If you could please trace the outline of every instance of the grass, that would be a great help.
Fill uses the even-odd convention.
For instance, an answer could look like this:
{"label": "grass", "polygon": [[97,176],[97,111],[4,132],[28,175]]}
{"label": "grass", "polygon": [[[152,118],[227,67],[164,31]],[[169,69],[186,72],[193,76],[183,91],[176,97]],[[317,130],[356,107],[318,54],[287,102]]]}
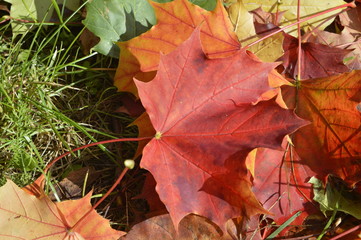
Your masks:
{"label": "grass", "polygon": [[[135,120],[128,115],[115,111],[121,106],[120,99],[121,95],[113,85],[113,75],[119,61],[96,53],[85,53],[79,39],[84,29],[80,21],[80,14],[73,14],[71,21],[80,23],[65,27],[68,19],[61,19],[61,24],[46,26],[40,23],[24,23],[31,29],[21,35],[14,37],[11,28],[11,22],[0,25],[0,186],[10,179],[20,186],[24,186],[32,182],[40,175],[47,164],[61,154],[74,148],[90,143],[114,138],[137,137],[137,128],[127,126]],[[112,185],[123,167],[123,159],[133,158],[137,145],[134,141],[93,147],[79,151],[64,158],[53,166],[47,180],[46,191],[54,193],[63,179],[71,175],[75,170],[90,169],[89,175],[83,174],[78,184],[82,189],[82,196],[93,189],[93,199],[100,198]],[[105,217],[110,218],[114,227],[123,230],[128,228],[132,217],[140,208],[144,208],[144,200],[131,200],[139,191],[144,178],[141,170],[133,170],[122,183],[123,188],[112,193],[97,210]],[[59,193],[55,195],[55,200],[65,200]]]}
{"label": "grass", "polygon": [[[113,113],[120,104],[115,101],[119,95],[112,83],[112,77],[109,71],[91,71],[91,68],[105,69],[116,66],[115,60],[95,54],[83,55],[79,41],[79,37],[83,31],[82,27],[73,27],[70,32],[63,25],[46,27],[40,24],[34,23],[30,31],[13,39],[9,23],[5,24],[0,30],[0,137],[0,183],[4,183],[6,178],[12,179],[16,184],[23,186],[33,181],[42,171],[47,163],[62,153],[71,149],[91,142],[127,136],[136,136],[136,129],[125,127],[134,120],[127,115]],[[114,164],[118,163],[117,154],[107,146],[100,146],[76,153],[60,162],[57,169],[58,175],[70,168],[74,160],[81,157],[81,165],[100,157],[105,158]],[[114,132],[109,123],[113,120],[118,121],[122,127],[122,132]],[[133,144],[124,144],[123,148],[128,149],[129,154],[137,147]]]}
{"label": "grass", "polygon": [[[107,71],[116,67],[117,60],[96,54],[84,54],[79,39],[83,30],[82,25],[66,27],[66,19],[61,19],[61,9],[56,9],[61,23],[46,26],[40,23],[25,23],[31,30],[14,38],[10,28],[10,23],[3,24],[0,30],[0,185],[4,184],[7,178],[12,179],[17,185],[24,186],[35,180],[50,161],[65,152],[82,145],[112,138],[129,137],[137,137],[137,129],[127,127],[134,119],[125,114],[116,113],[116,109],[120,106],[118,99],[120,95],[112,84],[112,71]],[[92,168],[95,174],[84,175],[82,196],[94,185],[95,190],[92,199],[100,198],[107,191],[122,168],[122,160],[133,157],[136,147],[136,143],[123,143],[89,148],[68,156],[54,166],[50,175],[48,188],[54,189],[60,181],[78,169]],[[122,184],[121,188],[113,192],[98,210],[103,216],[112,219],[112,225],[123,230],[129,228],[130,216],[147,212],[138,210],[145,205],[130,198],[139,194],[139,187],[144,180],[141,170],[135,169]],[[291,223],[299,213],[297,213],[266,238],[273,239],[286,227],[292,227]],[[335,210],[319,238],[326,234],[335,218]],[[80,22],[75,13],[71,22]],[[96,72],[92,69],[104,69]],[[60,196],[55,195],[56,199],[60,200]]]}

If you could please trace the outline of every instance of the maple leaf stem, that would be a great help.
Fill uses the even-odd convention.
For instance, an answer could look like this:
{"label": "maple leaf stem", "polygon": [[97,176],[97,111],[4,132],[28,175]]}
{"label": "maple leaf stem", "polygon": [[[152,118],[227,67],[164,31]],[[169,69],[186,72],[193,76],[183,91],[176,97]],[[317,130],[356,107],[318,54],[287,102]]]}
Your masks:
{"label": "maple leaf stem", "polygon": [[4,20],[0,21],[0,24],[6,23],[5,22],[10,20],[12,18],[10,16],[6,16],[5,15]]}
{"label": "maple leaf stem", "polygon": [[126,167],[125,167],[122,172],[118,177],[116,181],[108,191],[103,195],[101,199],[94,204],[91,209],[80,218],[70,229],[70,230],[73,229],[81,222],[96,208],[106,199],[111,193],[121,181],[127,172],[130,168]]}
{"label": "maple leaf stem", "polygon": [[301,36],[301,31],[300,14],[300,0],[298,0],[297,9],[297,20],[298,40],[298,57],[297,70],[298,72],[296,81],[300,81],[301,79],[301,68],[302,52],[301,45],[302,41]]}
{"label": "maple leaf stem", "polygon": [[330,239],[331,240],[333,240],[340,239],[349,234],[356,231],[361,228],[361,224],[359,225],[358,225],[338,235]]}
{"label": "maple leaf stem", "polygon": [[124,138],[114,139],[96,142],[85,145],[82,146],[71,150],[62,154],[49,163],[44,170],[44,174],[46,174],[49,169],[50,169],[52,165],[62,158],[66,156],[79,150],[87,148],[93,146],[105,144],[110,143],[120,142],[133,141],[139,141],[151,139],[154,137],[142,137],[140,138]]}
{"label": "maple leaf stem", "polygon": [[356,6],[354,2],[354,1],[349,3],[343,4],[338,6],[315,14],[304,18],[296,22],[281,28],[280,29],[269,34],[261,38],[256,41],[251,43],[244,47],[244,49],[246,49],[268,38],[282,31],[291,27],[307,21],[311,19],[322,15],[339,9],[347,7],[355,8]]}

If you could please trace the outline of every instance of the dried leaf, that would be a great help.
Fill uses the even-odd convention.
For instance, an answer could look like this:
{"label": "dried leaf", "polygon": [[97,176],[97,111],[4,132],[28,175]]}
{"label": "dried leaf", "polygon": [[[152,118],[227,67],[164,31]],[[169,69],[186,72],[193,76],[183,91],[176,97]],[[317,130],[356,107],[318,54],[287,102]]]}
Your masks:
{"label": "dried leaf", "polygon": [[121,240],[132,240],[136,239],[149,240],[159,239],[166,240],[187,240],[191,239],[204,240],[233,240],[228,234],[223,236],[217,226],[206,220],[206,219],[196,215],[189,215],[183,219],[180,223],[179,227],[178,232],[176,232],[170,217],[169,215],[162,215],[160,216],[154,217],[146,220],[134,226],[127,235],[121,238]]}

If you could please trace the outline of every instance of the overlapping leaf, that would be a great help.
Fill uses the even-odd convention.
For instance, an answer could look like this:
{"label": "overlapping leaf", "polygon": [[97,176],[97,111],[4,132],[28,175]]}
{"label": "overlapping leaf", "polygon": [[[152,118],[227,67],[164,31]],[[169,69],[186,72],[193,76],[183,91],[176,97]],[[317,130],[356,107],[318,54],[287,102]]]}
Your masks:
{"label": "overlapping leaf", "polygon": [[322,181],[314,177],[311,178],[309,182],[313,184],[314,194],[314,200],[320,203],[320,209],[326,216],[326,211],[337,211],[344,212],[353,216],[358,219],[361,219],[361,198],[360,194],[355,191],[344,186],[344,183],[335,177],[329,176],[326,186],[324,185]]}
{"label": "overlapping leaf", "polygon": [[[263,12],[261,8],[256,9],[253,14],[249,13],[246,9],[241,0],[237,0],[235,3],[231,4],[227,11],[234,26],[234,30],[239,40],[243,47],[247,46],[249,44],[270,33],[270,29],[266,29],[270,24],[272,29],[276,26],[272,22],[268,22],[272,15],[271,13],[267,13]],[[283,39],[283,33],[278,33],[250,47],[248,50],[253,52],[259,58],[264,61],[271,62],[277,60],[283,53],[282,45]],[[273,19],[277,25],[284,12],[278,13],[278,19]],[[253,17],[255,17],[255,23],[253,18]],[[263,27],[262,31],[259,29]]]}
{"label": "overlapping leaf", "polygon": [[343,29],[340,34],[328,32],[326,31],[314,30],[315,32],[312,37],[311,41],[345,49],[349,49],[353,51],[348,54],[344,60],[346,65],[352,70],[357,69],[361,69],[361,44],[359,40],[361,35],[360,31],[361,19],[361,8],[359,4],[357,7],[344,12],[339,15],[340,21],[343,26]]}
{"label": "overlapping leaf", "polygon": [[[243,2],[248,11],[250,11],[262,6],[263,11],[277,13],[284,11],[281,22],[281,26],[289,25],[291,23],[295,22],[297,18],[297,11],[298,1],[296,0],[281,1],[277,0],[243,0]],[[344,4],[345,2],[341,0],[320,1],[308,0],[302,0],[300,7],[300,12],[301,16],[308,16],[325,10],[334,7]],[[336,12],[330,12],[317,17],[309,21],[302,23],[302,26],[307,26],[311,25],[316,26],[321,29],[323,29],[332,22],[332,18],[329,17]],[[286,32],[295,35],[297,26],[289,28]]]}
{"label": "overlapping leaf", "polygon": [[361,151],[361,115],[357,108],[358,104],[361,99],[360,91],[361,87],[361,71],[351,72],[325,78],[305,80],[301,82],[301,86],[297,89],[290,87],[285,87],[284,97],[289,107],[296,106],[296,111],[297,115],[312,122],[313,123],[300,129],[294,133],[293,140],[297,152],[301,159],[301,163],[308,165],[310,168],[320,176],[324,177],[329,174],[333,174],[345,180],[351,185],[355,184],[361,180],[361,165],[360,161]]}
{"label": "overlapping leaf", "polygon": [[202,23],[201,38],[204,44],[206,53],[211,57],[220,57],[230,55],[239,49],[239,44],[237,38],[232,30],[232,26],[224,9],[219,0],[215,11],[209,12],[191,3],[187,0],[175,0],[175,1],[163,4],[152,2],[151,3],[155,10],[157,20],[157,24],[149,31],[135,38],[128,41],[119,43],[121,50],[120,63],[115,78],[115,84],[120,91],[127,91],[137,95],[137,91],[132,78],[137,75],[137,79],[148,81],[152,79],[154,75],[148,76],[148,74],[141,72],[147,72],[157,70],[160,56],[160,53],[166,54],[170,52],[190,36],[194,29]]}
{"label": "overlapping leaf", "polygon": [[350,52],[344,57],[343,61],[346,66],[351,70],[357,70],[361,69],[361,58],[360,60],[361,52],[361,44],[358,40],[358,36],[353,35],[350,28],[346,26],[340,34],[333,33],[325,31],[313,30],[314,34],[311,35],[308,39],[309,42],[320,43],[332,47],[336,47],[342,49],[348,49]]}
{"label": "overlapping leaf", "polygon": [[208,240],[230,240],[235,239],[227,234],[221,234],[216,226],[202,217],[195,215],[190,215],[183,219],[180,224],[178,231],[176,232],[170,217],[169,215],[161,215],[149,219],[134,226],[127,235],[121,238],[121,240],[147,239],[176,240],[187,240],[191,239]]}
{"label": "overlapping leaf", "polygon": [[294,78],[297,78],[298,72],[298,64],[302,64],[301,65],[301,72],[300,74],[302,79],[317,78],[330,76],[348,71],[348,67],[344,65],[343,60],[346,54],[350,53],[350,50],[341,49],[320,44],[307,42],[301,44],[302,54],[302,62],[298,63],[298,40],[290,35],[285,34],[285,37],[283,45],[285,51],[284,55],[281,59],[285,62],[283,64],[285,67],[285,72]]}
{"label": "overlapping leaf", "polygon": [[[76,11],[80,5],[80,1],[78,0],[66,1],[62,0],[50,1],[43,1],[42,0],[40,4],[39,1],[33,0],[24,1],[20,0],[8,0],[6,1],[12,4],[10,14],[14,19],[18,19],[28,21],[40,22],[42,21],[49,22],[54,12],[54,3],[65,5],[69,10]],[[23,34],[30,29],[32,25],[28,24],[20,24],[18,21],[12,22],[13,39],[19,34]],[[61,17],[61,15],[58,16]]]}
{"label": "overlapping leaf", "polygon": [[[90,194],[79,200],[73,200],[56,203],[51,202],[47,196],[43,195],[39,198],[29,194],[17,187],[12,181],[8,180],[6,184],[0,188],[0,214],[2,221],[0,221],[0,239],[47,239],[51,240],[78,239],[95,239],[104,240],[117,239],[126,233],[114,230],[109,226],[109,220],[104,219],[93,210],[90,201]],[[92,212],[79,222],[80,219],[90,210]]]}
{"label": "overlapping leaf", "polygon": [[242,0],[239,0],[230,5],[228,9],[228,13],[232,22],[234,26],[234,30],[241,44],[244,46],[253,41],[257,40],[257,38],[256,33],[253,21],[253,15],[248,12],[243,4]]}
{"label": "overlapping leaf", "polygon": [[106,1],[100,0],[95,0],[87,2],[87,16],[83,22],[86,27],[96,35],[100,37],[100,41],[94,48],[94,50],[106,55],[114,57],[119,57],[119,48],[114,43],[115,41],[128,40],[148,30],[155,22],[155,18],[153,10],[149,3],[145,0],[132,1],[126,0],[110,0]]}
{"label": "overlapping leaf", "polygon": [[144,149],[141,165],[152,173],[157,183],[157,191],[168,210],[176,227],[182,218],[190,213],[196,213],[209,218],[221,227],[230,218],[240,215],[249,216],[265,212],[252,193],[244,161],[249,150],[259,146],[274,148],[278,148],[284,135],[306,123],[294,115],[291,111],[282,109],[273,101],[261,102],[254,105],[265,91],[269,90],[268,74],[276,64],[259,62],[255,57],[251,57],[244,51],[239,51],[233,56],[226,58],[209,60],[204,54],[200,44],[199,31],[196,31],[189,39],[168,55],[162,56],[156,78],[148,83],[136,81],[140,98],[148,113],[157,134]]}
{"label": "overlapping leaf", "polygon": [[315,175],[306,165],[301,164],[296,152],[294,151],[292,146],[288,144],[288,146],[285,151],[267,149],[261,148],[257,150],[255,158],[255,171],[253,183],[253,190],[258,199],[268,211],[272,213],[271,217],[278,224],[282,224],[298,211],[302,211],[304,213],[293,222],[294,225],[301,225],[306,216],[314,211],[315,209],[312,203],[312,186],[308,183],[309,177]]}

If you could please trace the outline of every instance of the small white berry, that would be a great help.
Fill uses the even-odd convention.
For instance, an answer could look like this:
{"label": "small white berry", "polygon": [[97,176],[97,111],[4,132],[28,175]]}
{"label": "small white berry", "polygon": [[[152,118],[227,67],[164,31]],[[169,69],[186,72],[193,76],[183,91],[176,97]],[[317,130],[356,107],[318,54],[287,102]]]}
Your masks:
{"label": "small white berry", "polygon": [[135,165],[135,161],[131,159],[128,159],[124,161],[125,168],[126,167],[130,169],[133,169]]}

